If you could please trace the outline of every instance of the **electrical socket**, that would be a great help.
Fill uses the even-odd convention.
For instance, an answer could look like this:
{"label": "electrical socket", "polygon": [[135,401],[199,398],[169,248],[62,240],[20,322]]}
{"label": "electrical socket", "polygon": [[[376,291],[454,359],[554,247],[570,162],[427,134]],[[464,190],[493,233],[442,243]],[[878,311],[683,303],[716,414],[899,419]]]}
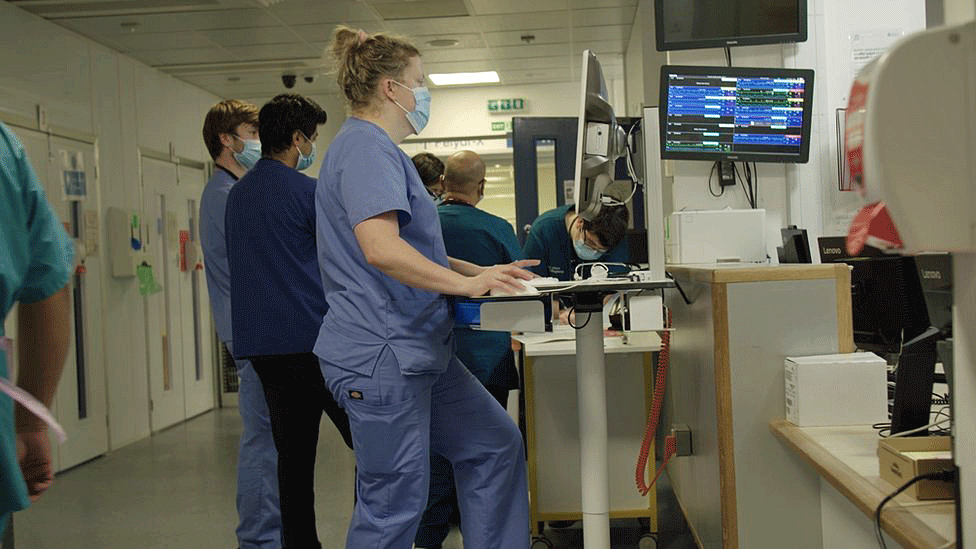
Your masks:
{"label": "electrical socket", "polygon": [[675,456],[689,456],[693,454],[692,434],[689,426],[685,424],[672,425],[672,434],[675,436],[676,450]]}

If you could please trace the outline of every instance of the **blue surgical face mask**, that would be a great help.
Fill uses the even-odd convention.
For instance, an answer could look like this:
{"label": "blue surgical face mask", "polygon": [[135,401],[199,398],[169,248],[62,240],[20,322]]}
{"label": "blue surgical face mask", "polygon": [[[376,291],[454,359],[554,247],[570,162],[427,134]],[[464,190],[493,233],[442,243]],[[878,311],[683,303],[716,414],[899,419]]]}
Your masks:
{"label": "blue surgical face mask", "polygon": [[[584,232],[582,226],[580,228],[580,238],[574,238],[573,243],[576,254],[581,260],[588,261],[594,261],[601,257],[605,252],[594,249],[585,243],[584,236]],[[581,219],[577,217],[576,220],[578,221]]]}
{"label": "blue surgical face mask", "polygon": [[244,147],[240,152],[233,152],[233,156],[236,162],[242,167],[247,170],[251,169],[261,157],[261,144],[259,140],[255,139],[245,139],[235,134],[234,137],[243,143]]}
{"label": "blue surgical face mask", "polygon": [[603,255],[603,252],[594,249],[589,246],[581,239],[574,239],[573,243],[575,252],[579,258],[585,261],[594,261]]}
{"label": "blue surgical face mask", "polygon": [[430,112],[431,95],[427,87],[410,88],[403,84],[394,80],[394,83],[412,91],[415,101],[415,107],[413,111],[408,111],[396,101],[393,102],[406,113],[406,117],[417,135],[420,133],[428,123]]}
{"label": "blue surgical face mask", "polygon": [[310,140],[301,130],[300,132],[305,139],[312,144],[311,152],[307,156],[302,153],[301,149],[297,147],[299,155],[296,167],[297,170],[301,171],[306,169],[312,165],[315,159],[316,153],[316,148],[315,143]]}

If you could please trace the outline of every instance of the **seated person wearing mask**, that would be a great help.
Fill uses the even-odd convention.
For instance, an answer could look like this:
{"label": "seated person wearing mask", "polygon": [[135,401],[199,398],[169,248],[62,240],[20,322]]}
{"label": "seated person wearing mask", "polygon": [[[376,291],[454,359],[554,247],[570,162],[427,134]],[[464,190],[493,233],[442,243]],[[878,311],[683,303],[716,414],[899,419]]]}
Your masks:
{"label": "seated person wearing mask", "polygon": [[[470,151],[461,151],[448,158],[443,178],[443,202],[437,209],[448,256],[478,265],[507,264],[523,258],[512,225],[503,219],[475,207],[484,195],[485,181],[485,164],[477,153]],[[466,326],[454,326],[456,356],[502,406],[506,408],[509,390],[518,388],[518,376],[511,347],[511,333],[474,330]],[[414,542],[418,549],[439,549],[448,534],[451,519],[460,514],[451,462],[431,450],[430,489],[427,506]]]}
{"label": "seated person wearing mask", "polygon": [[431,153],[424,152],[414,155],[411,159],[416,168],[425,187],[430,195],[434,198],[436,203],[440,203],[442,195],[445,189],[443,178],[444,180],[445,165],[440,159]]}
{"label": "seated person wearing mask", "polygon": [[625,237],[628,228],[629,214],[625,206],[604,206],[592,221],[586,221],[577,215],[573,203],[543,213],[533,222],[523,249],[525,258],[539,259],[541,264],[531,269],[541,276],[553,277],[563,281],[572,280],[577,265],[590,262],[625,263],[629,261],[629,251]]}

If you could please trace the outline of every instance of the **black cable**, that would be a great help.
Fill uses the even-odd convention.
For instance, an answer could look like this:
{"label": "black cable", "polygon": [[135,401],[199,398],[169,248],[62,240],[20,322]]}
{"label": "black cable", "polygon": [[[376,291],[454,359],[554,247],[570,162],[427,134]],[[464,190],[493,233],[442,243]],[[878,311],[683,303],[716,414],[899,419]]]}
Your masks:
{"label": "black cable", "polygon": [[[743,178],[736,167],[735,168],[735,163],[732,163],[733,169],[733,173],[736,179],[739,183],[742,188],[748,204],[754,209],[755,207],[755,202],[750,192],[749,185],[747,184],[749,180],[747,174],[746,179],[746,183],[743,182]],[[744,163],[744,165],[748,165]]]}
{"label": "black cable", "polygon": [[731,50],[730,46],[726,46],[725,49],[725,53],[728,67],[732,67],[732,63]]}
{"label": "black cable", "polygon": [[567,324],[572,328],[576,330],[580,330],[584,328],[589,322],[593,313],[587,313],[588,315],[585,322],[581,325],[577,326],[572,324],[572,318],[575,311],[575,307],[571,307],[567,316]]}
{"label": "black cable", "polygon": [[714,197],[718,198],[724,195],[724,187],[720,185],[721,190],[719,194],[714,194],[716,193],[712,190],[711,183],[712,175],[715,171],[719,164],[719,160],[713,163],[713,164],[708,176],[707,183],[708,189],[710,194]]}
{"label": "black cable", "polygon": [[758,169],[754,161],[752,164],[752,169],[751,173],[753,181],[753,195],[754,201],[758,206]]}
{"label": "black cable", "polygon": [[919,475],[908,481],[895,491],[884,498],[877,507],[874,514],[876,533],[879,544],[882,549],[887,549],[883,536],[881,526],[881,513],[884,505],[905,490],[917,482],[924,480],[940,480],[954,483],[956,475],[954,470],[944,470],[936,472]]}

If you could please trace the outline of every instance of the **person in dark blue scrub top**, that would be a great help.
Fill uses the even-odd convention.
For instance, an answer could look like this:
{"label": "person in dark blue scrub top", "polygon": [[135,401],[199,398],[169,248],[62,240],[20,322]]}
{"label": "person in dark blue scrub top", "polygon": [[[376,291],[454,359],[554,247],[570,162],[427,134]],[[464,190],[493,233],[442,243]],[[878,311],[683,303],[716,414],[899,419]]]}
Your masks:
{"label": "person in dark blue scrub top", "polygon": [[231,281],[231,313],[235,358],[249,358],[261,381],[270,414],[272,433],[278,453],[278,472],[283,549],[319,549],[315,523],[313,477],[321,414],[324,409],[351,448],[348,418],[327,389],[316,357],[312,352],[327,307],[319,273],[316,250],[315,180],[299,172],[313,164],[317,126],[326,122],[326,113],[314,102],[296,94],[282,94],[261,107],[258,119],[263,157],[231,188],[226,205],[226,239]]}
{"label": "person in dark blue scrub top", "polygon": [[582,263],[597,262],[628,263],[630,256],[626,238],[629,215],[625,206],[605,206],[592,221],[586,221],[576,215],[574,204],[569,204],[544,213],[535,220],[526,239],[523,251],[526,258],[540,260],[540,264],[532,270],[541,276],[553,277],[565,281],[572,280],[576,266]]}
{"label": "person in dark blue scrub top", "polygon": [[[477,203],[483,198],[485,186],[485,166],[478,154],[471,151],[461,151],[448,158],[443,177],[443,201],[438,209],[444,241],[448,256],[480,265],[506,264],[522,259],[522,253],[511,224],[504,219],[476,208]],[[466,326],[454,326],[456,355],[504,409],[507,403],[508,392],[518,387],[518,376],[511,347],[511,333],[474,330]],[[428,503],[415,538],[416,548],[439,548],[448,534],[451,520],[460,513],[451,463],[445,457],[431,451],[431,477]]]}
{"label": "person in dark blue scrub top", "polygon": [[[232,187],[261,157],[261,146],[258,136],[258,108],[253,104],[233,99],[219,102],[208,111],[204,121],[203,138],[216,167],[202,193],[200,203],[200,238],[205,261],[205,271],[215,328],[219,339],[233,355],[234,351],[231,324],[230,276],[228,267],[225,232],[225,219],[227,198]],[[238,406],[242,427],[238,456],[236,505],[239,519],[236,532],[239,549],[280,549],[280,514],[277,475],[277,455],[272,434],[270,418],[262,386],[249,360],[236,360],[238,380]]]}

